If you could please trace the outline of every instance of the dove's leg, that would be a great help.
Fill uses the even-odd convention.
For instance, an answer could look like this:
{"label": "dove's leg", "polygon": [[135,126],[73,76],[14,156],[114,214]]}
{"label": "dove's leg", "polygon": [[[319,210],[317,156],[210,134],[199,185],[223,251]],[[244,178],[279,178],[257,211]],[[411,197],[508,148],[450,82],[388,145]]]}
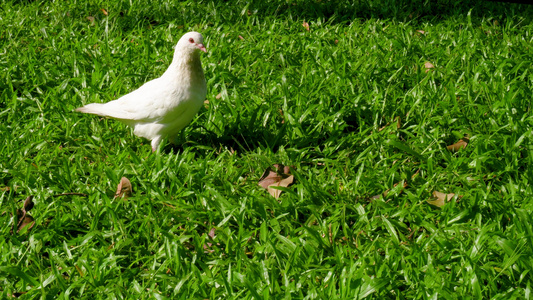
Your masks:
{"label": "dove's leg", "polygon": [[151,144],[152,148],[152,152],[155,152],[157,149],[162,139],[162,137],[160,136],[156,136],[153,140],[152,138]]}

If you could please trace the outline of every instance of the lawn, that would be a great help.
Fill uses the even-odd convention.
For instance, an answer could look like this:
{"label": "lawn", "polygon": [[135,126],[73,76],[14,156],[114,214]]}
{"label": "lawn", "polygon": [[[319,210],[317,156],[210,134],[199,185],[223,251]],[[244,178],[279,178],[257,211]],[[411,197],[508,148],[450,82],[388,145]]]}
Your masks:
{"label": "lawn", "polygon": [[[533,63],[533,6],[479,1],[364,1],[304,0],[232,1],[24,1],[8,0],[0,3],[0,140],[0,278],[0,298],[49,299],[526,299],[531,298],[533,261]],[[110,101],[163,74],[172,59],[174,45],[185,32],[201,31],[208,51],[201,56],[209,90],[203,109],[179,137],[182,145],[174,146],[165,140],[157,153],[152,153],[149,141],[134,136],[131,129],[114,120],[73,112],[85,103]],[[295,181],[276,198],[258,184],[264,171],[276,164],[288,165]],[[130,180],[134,193],[126,198],[114,196],[122,176]],[[33,207],[24,201],[33,195]],[[26,227],[18,221],[29,218]]]}

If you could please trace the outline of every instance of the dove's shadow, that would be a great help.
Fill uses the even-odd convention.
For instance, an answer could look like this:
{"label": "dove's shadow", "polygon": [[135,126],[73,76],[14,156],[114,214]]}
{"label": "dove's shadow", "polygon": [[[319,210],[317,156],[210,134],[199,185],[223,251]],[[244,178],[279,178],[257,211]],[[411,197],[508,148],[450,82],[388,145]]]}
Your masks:
{"label": "dove's shadow", "polygon": [[275,153],[283,143],[283,141],[286,131],[284,126],[273,132],[267,130],[263,128],[256,128],[252,130],[239,128],[232,128],[225,130],[223,134],[218,134],[203,127],[204,126],[200,126],[190,131],[186,130],[181,131],[174,144],[168,142],[162,151],[167,154],[172,152],[176,153],[183,152],[184,150],[193,148],[201,152],[207,150],[219,152],[223,150],[227,150],[232,152],[236,151],[240,153],[249,152],[254,152],[257,148],[268,149]]}

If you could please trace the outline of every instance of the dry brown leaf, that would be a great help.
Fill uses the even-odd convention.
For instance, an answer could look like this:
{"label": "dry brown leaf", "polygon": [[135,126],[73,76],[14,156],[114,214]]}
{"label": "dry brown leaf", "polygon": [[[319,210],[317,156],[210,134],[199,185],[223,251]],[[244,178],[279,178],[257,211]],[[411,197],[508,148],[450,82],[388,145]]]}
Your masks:
{"label": "dry brown leaf", "polygon": [[290,167],[276,164],[272,167],[267,168],[263,174],[258,184],[262,187],[268,190],[271,195],[277,199],[280,195],[282,191],[272,187],[287,187],[294,182],[294,176],[290,174]]}
{"label": "dry brown leaf", "polygon": [[286,178],[285,178],[273,185],[270,185],[267,190],[271,195],[277,199],[280,195],[282,191],[283,190],[276,189],[272,187],[287,187],[294,182],[294,176],[292,175],[290,175]]}
{"label": "dry brown leaf", "polygon": [[460,150],[465,148],[468,144],[469,140],[469,137],[464,136],[462,139],[455,143],[447,146],[447,149],[453,152],[456,152]]}
{"label": "dry brown leaf", "polygon": [[91,25],[94,25],[95,19],[93,16],[88,16],[87,19],[88,20],[90,21]]}
{"label": "dry brown leaf", "polygon": [[302,26],[308,31],[310,31],[310,27],[308,23],[309,22],[304,21],[303,22]]}
{"label": "dry brown leaf", "polygon": [[216,230],[213,226],[208,234],[208,236],[212,239],[216,238],[215,237]]}
{"label": "dry brown leaf", "polygon": [[103,8],[101,10],[104,15],[107,16],[108,16],[108,12]]}
{"label": "dry brown leaf", "polygon": [[279,109],[278,112],[280,113],[282,120],[281,119],[281,124],[284,124],[285,123],[284,114],[282,109]]}
{"label": "dry brown leaf", "polygon": [[218,93],[215,97],[217,100],[222,98],[222,97],[221,93]]}
{"label": "dry brown leaf", "polygon": [[425,70],[426,73],[430,71],[432,69],[436,67],[430,62],[427,62],[424,64]]}
{"label": "dry brown leaf", "polygon": [[76,269],[82,278],[83,276],[84,278],[84,274],[80,267],[79,267],[76,265],[74,265]]}
{"label": "dry brown leaf", "polygon": [[[16,212],[16,216],[17,228],[16,233],[18,233],[24,228],[29,225],[30,225],[26,232],[28,231],[34,226],[35,222],[33,217],[26,213],[33,208],[34,204],[32,200],[33,196],[29,195],[25,200],[22,209],[17,209]],[[14,225],[11,231],[12,234],[14,230]]]}
{"label": "dry brown leaf", "polygon": [[448,194],[436,191],[433,191],[431,200],[427,200],[428,203],[435,206],[440,207],[444,206],[447,203],[445,202],[449,202],[455,195],[454,193],[448,193]]}
{"label": "dry brown leaf", "polygon": [[244,37],[240,35],[239,36],[238,35],[239,39],[244,40]]}
{"label": "dry brown leaf", "polygon": [[28,196],[24,202],[23,207],[23,211],[26,212],[30,211],[34,206],[34,204],[32,200],[33,198],[33,196]]}
{"label": "dry brown leaf", "polygon": [[18,233],[24,228],[29,225],[31,226],[26,230],[28,231],[32,229],[35,223],[34,219],[31,215],[27,214],[25,214],[24,213],[23,218],[20,219],[17,226],[17,233]]}
{"label": "dry brown leaf", "polygon": [[424,30],[416,30],[416,32],[422,34],[422,35],[426,33],[425,32]]}
{"label": "dry brown leaf", "polygon": [[126,177],[122,177],[120,182],[117,187],[117,192],[116,190],[115,198],[126,198],[131,196],[132,194],[132,186],[130,181]]}

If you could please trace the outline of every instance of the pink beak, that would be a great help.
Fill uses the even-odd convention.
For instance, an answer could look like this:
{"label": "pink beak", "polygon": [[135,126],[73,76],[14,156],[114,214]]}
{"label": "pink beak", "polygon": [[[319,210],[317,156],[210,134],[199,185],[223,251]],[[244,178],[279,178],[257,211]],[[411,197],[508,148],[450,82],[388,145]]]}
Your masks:
{"label": "pink beak", "polygon": [[196,44],[197,47],[202,51],[206,53],[207,53],[207,51],[204,45],[202,44]]}

